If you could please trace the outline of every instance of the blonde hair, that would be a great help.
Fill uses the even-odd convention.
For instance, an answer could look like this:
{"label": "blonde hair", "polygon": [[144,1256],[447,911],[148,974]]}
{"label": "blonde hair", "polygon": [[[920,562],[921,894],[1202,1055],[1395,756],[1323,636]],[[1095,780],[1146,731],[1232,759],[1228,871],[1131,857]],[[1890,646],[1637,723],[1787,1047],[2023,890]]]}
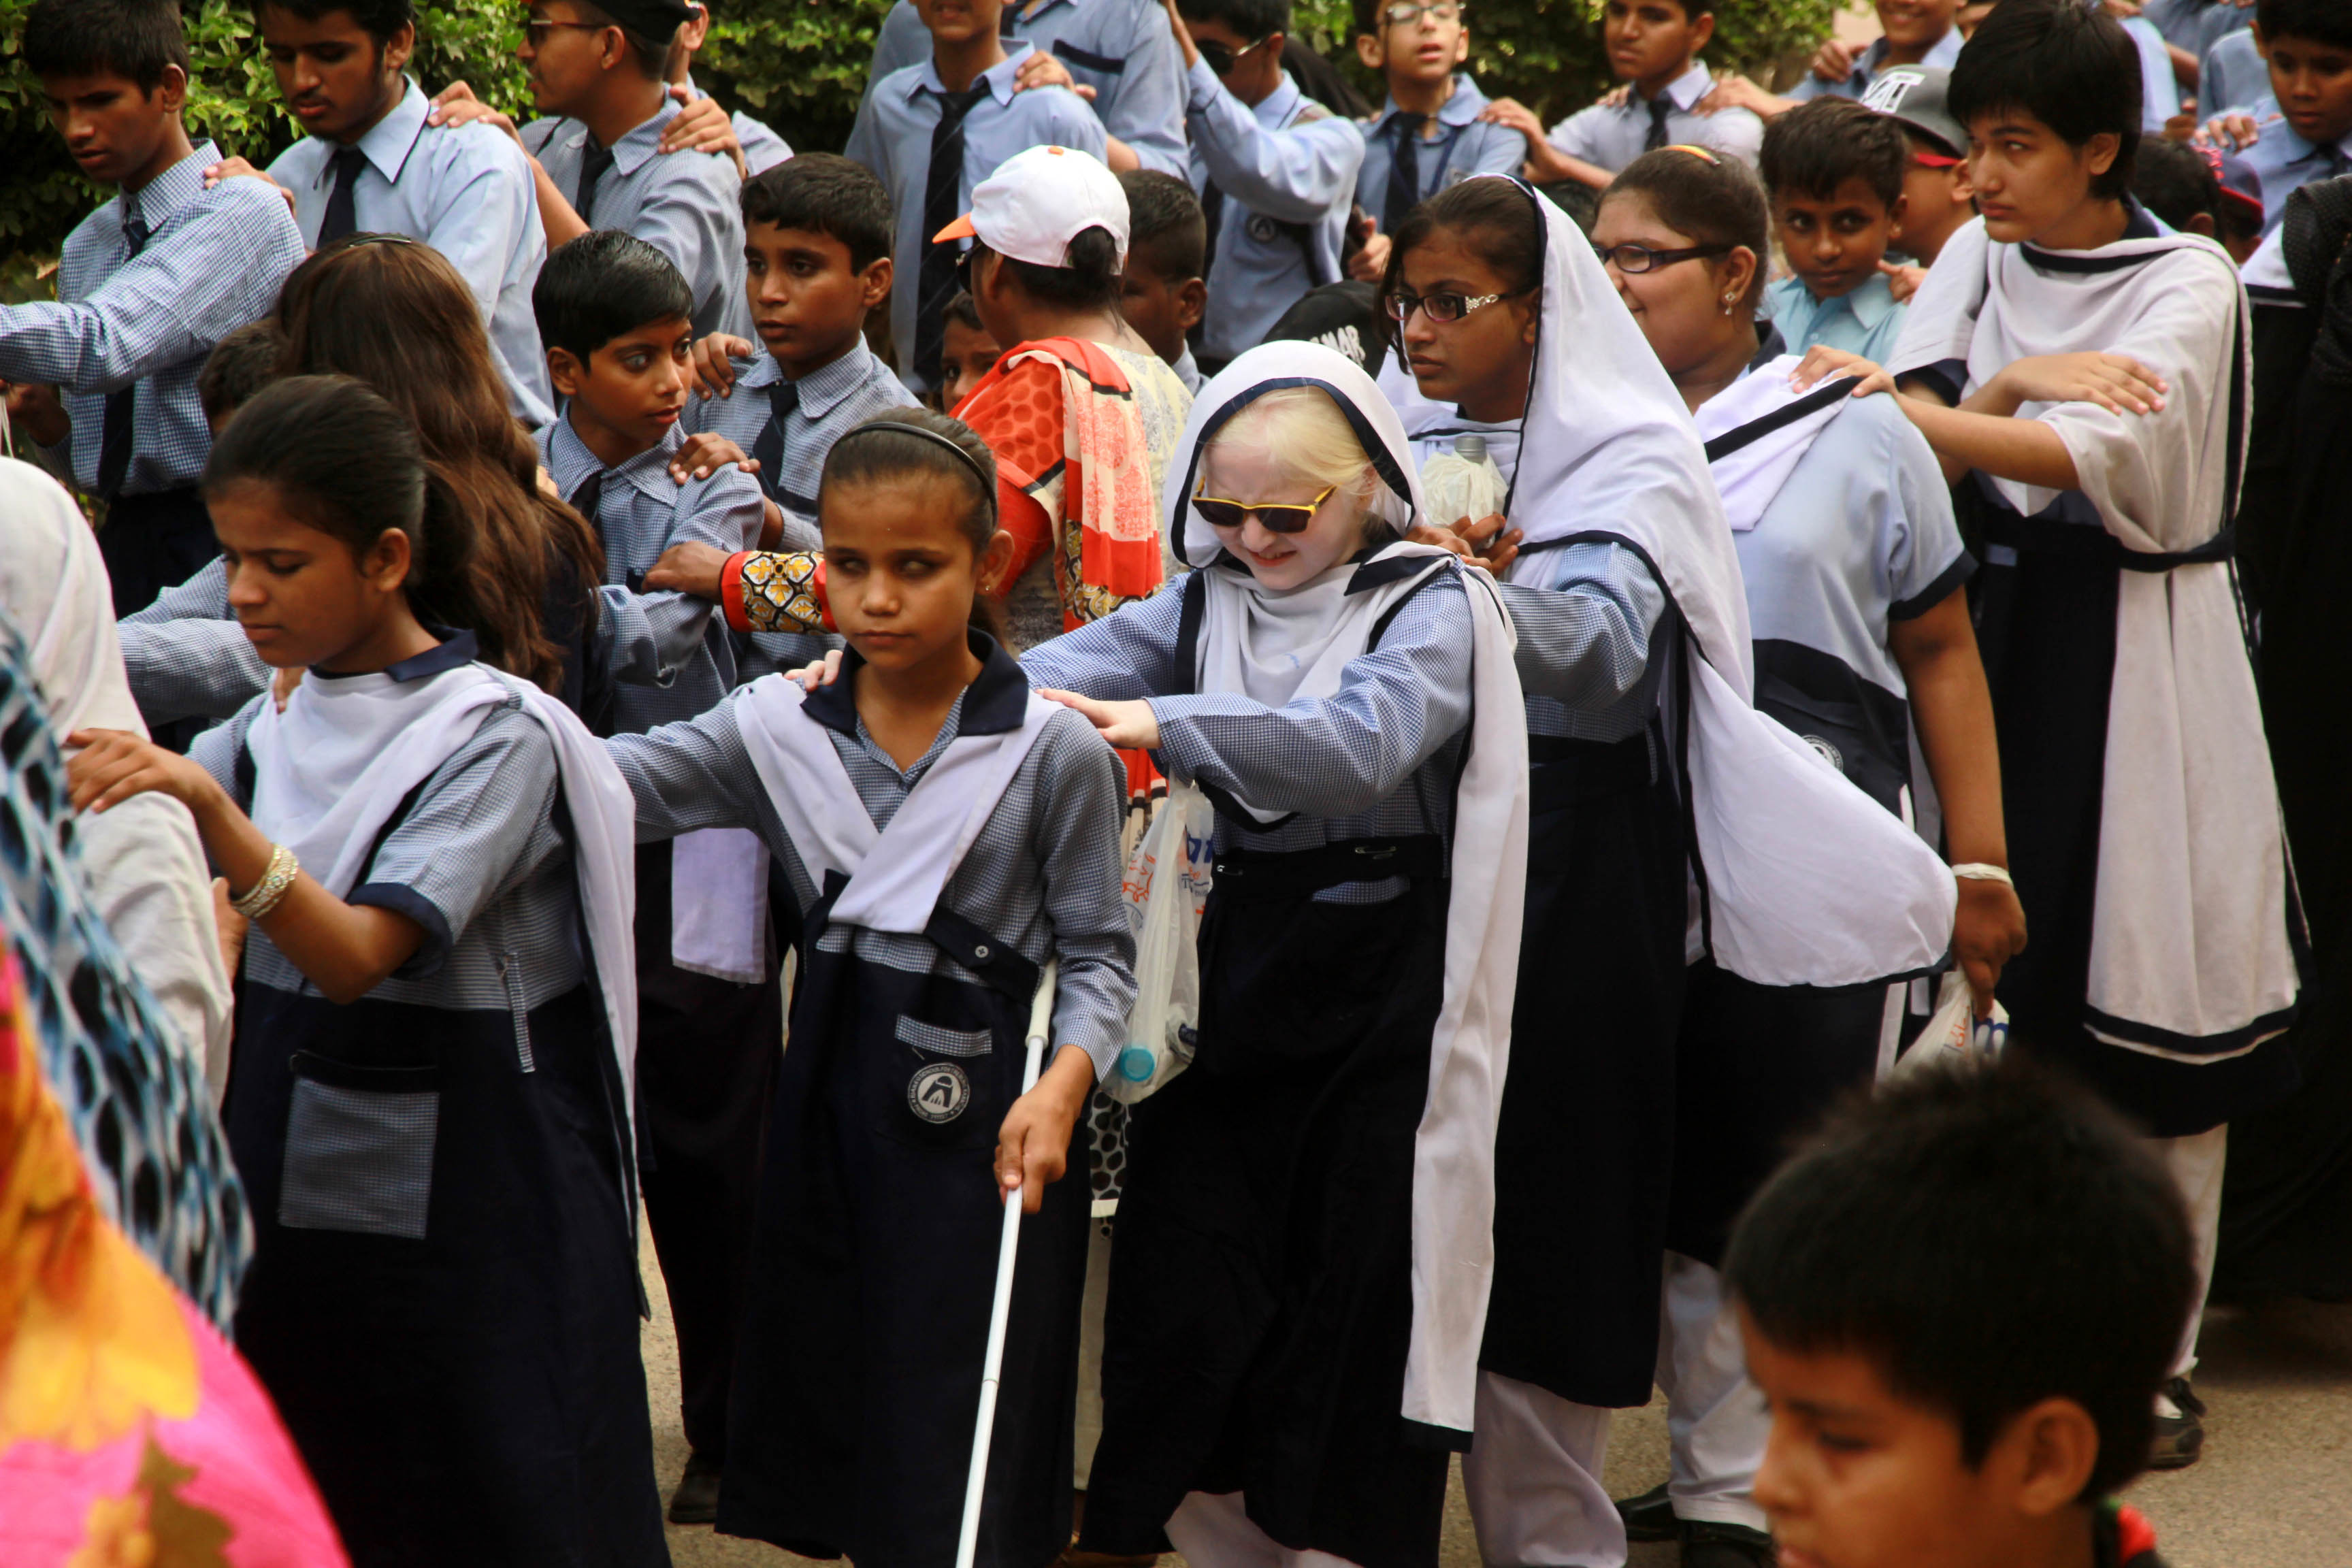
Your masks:
{"label": "blonde hair", "polygon": [[1332,485],[1361,502],[1367,542],[1377,543],[1397,536],[1395,528],[1376,513],[1374,504],[1382,485],[1356,432],[1331,396],[1318,386],[1283,387],[1259,396],[1229,417],[1205,443],[1208,449],[1228,447],[1267,455],[1314,491]]}

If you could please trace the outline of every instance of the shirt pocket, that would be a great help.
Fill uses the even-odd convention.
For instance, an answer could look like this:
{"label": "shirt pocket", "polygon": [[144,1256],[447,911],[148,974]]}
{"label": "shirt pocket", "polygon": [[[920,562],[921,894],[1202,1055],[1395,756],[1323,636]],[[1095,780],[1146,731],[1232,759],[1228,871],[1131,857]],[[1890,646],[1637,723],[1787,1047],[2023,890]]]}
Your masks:
{"label": "shirt pocket", "polygon": [[892,1023],[892,1043],[887,1047],[888,1067],[876,1082],[880,1103],[875,1107],[878,1130],[896,1142],[932,1152],[992,1149],[1010,1101],[1002,1079],[1004,1072],[992,1028],[959,1026],[982,1021],[965,1016],[948,1025],[900,1013]]}
{"label": "shirt pocket", "polygon": [[359,1068],[301,1051],[290,1060],[294,1077],[278,1218],[288,1228],[341,1231],[422,1240],[425,1237],[438,1116],[438,1069],[432,1068]]}

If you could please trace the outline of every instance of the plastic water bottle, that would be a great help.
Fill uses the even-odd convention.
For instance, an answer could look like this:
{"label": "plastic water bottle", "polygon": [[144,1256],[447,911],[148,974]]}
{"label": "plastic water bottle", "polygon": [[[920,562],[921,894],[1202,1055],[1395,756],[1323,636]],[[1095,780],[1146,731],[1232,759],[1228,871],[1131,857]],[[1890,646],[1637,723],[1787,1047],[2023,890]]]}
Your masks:
{"label": "plastic water bottle", "polygon": [[1484,436],[1468,432],[1455,437],[1452,453],[1439,452],[1425,462],[1422,470],[1425,521],[1439,527],[1450,527],[1465,517],[1474,521],[1502,510],[1508,489],[1501,472],[1487,452]]}

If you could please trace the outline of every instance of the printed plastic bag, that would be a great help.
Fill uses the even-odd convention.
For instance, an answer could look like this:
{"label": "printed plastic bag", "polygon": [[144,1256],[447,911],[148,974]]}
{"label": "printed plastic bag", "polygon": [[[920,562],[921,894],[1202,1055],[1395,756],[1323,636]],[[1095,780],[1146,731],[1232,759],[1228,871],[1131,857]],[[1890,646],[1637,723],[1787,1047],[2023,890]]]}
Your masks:
{"label": "printed plastic bag", "polygon": [[1455,437],[1453,452],[1433,454],[1423,464],[1423,517],[1436,526],[1449,528],[1463,518],[1476,521],[1502,510],[1508,486],[1487,451],[1485,437],[1470,432]]}
{"label": "printed plastic bag", "polygon": [[1889,1080],[1993,1058],[2004,1048],[2009,1026],[2007,1012],[1996,1001],[1989,1018],[1979,1020],[1974,1017],[1972,994],[1964,975],[1957,967],[1942,977],[1936,1010],[1921,1035],[1884,1076]]}
{"label": "printed plastic bag", "polygon": [[1194,1055],[1200,994],[1197,935],[1213,874],[1213,809],[1197,786],[1171,779],[1169,793],[1129,861],[1122,889],[1137,945],[1138,994],[1129,1023],[1127,1042],[1100,1088],[1105,1094],[1124,1103],[1140,1102],[1186,1068]]}

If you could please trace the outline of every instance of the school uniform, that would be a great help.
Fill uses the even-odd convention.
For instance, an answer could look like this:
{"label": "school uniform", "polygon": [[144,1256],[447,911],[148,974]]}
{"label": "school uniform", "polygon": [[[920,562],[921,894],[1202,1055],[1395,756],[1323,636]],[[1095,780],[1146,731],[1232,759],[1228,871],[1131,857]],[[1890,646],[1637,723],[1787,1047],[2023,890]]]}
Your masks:
{"label": "school uniform", "polygon": [[[789,160],[793,155],[793,150],[785,140],[767,124],[740,110],[730,114],[730,123],[743,156],[747,175],[753,177]],[[690,97],[698,99],[707,96],[698,88],[689,73],[682,81]]]}
{"label": "school uniform", "polygon": [[[596,148],[587,127],[573,119],[543,119],[525,124],[520,133],[522,143],[591,228],[625,230],[662,252],[687,279],[692,300],[690,315],[696,336],[720,331],[749,339],[755,335],[744,290],[743,232],[740,205],[740,180],[732,161],[720,153],[658,153],[661,133],[684,107],[666,94],[655,112],[606,149]],[[584,174],[601,171],[583,184]]]}
{"label": "school uniform", "polygon": [[432,102],[413,79],[404,79],[400,101],[359,140],[348,146],[314,136],[299,141],[270,164],[269,174],[295,196],[295,217],[310,249],[351,232],[401,234],[433,247],[457,269],[478,303],[511,409],[533,429],[554,418],[554,404],[530,295],[547,250],[532,171],[514,140],[486,122],[436,129],[425,124]]}
{"label": "school uniform", "polygon": [[1454,76],[1449,96],[1434,114],[1407,113],[1400,109],[1391,96],[1364,128],[1365,156],[1358,176],[1356,204],[1380,220],[1381,232],[1393,234],[1412,207],[1446,186],[1475,173],[1517,174],[1526,159],[1525,140],[1517,132],[1476,118],[1490,101],[1465,71]]}
{"label": "school uniform", "polygon": [[142,718],[151,728],[188,719],[225,720],[269,686],[273,671],[258,657],[228,605],[226,560],[218,555],[184,584],[164,590],[152,604],[117,624],[126,677]]}
{"label": "school uniform", "polygon": [[[755,1194],[762,1121],[779,1046],[780,976],[772,954],[764,852],[743,834],[724,834],[640,846],[636,854],[641,1123],[646,1207],[678,1328],[686,1436],[697,1452],[719,1461],[726,1447],[726,1396]],[[736,683],[736,646],[710,604],[679,593],[642,593],[643,577],[669,545],[690,540],[732,553],[755,544],[763,512],[755,481],[730,465],[680,487],[667,470],[684,436],[674,427],[659,444],[606,470],[564,419],[540,433],[542,458],[560,494],[589,519],[603,543],[606,570],[597,628],[602,666],[613,681],[609,703],[590,721],[598,734],[635,733],[708,710]]]}
{"label": "school uniform", "polygon": [[[1108,134],[1129,145],[1143,167],[1184,178],[1187,163],[1184,121],[1184,67],[1164,9],[1148,0],[1019,0],[1003,7],[1000,26],[1008,48],[1015,38],[1057,58],[1077,83],[1096,89],[1091,106]],[[867,99],[886,76],[929,58],[933,43],[912,3],[900,0],[887,12],[878,31],[868,77]]]}
{"label": "school uniform", "polygon": [[2223,35],[2205,52],[2200,77],[2197,114],[2200,125],[2226,111],[2244,112],[2258,120],[2278,113],[2266,62],[2263,58],[2251,32],[2242,28]]}
{"label": "school uniform", "polygon": [[732,362],[736,373],[731,396],[692,395],[678,425],[686,436],[710,432],[725,437],[762,465],[755,477],[761,490],[785,512],[785,551],[819,549],[817,494],[824,459],[836,439],[869,417],[907,405],[908,392],[887,364],[859,337],[841,357],[795,381],[786,377],[779,363],[766,353]]}
{"label": "school uniform", "polygon": [[578,721],[534,691],[473,661],[470,633],[374,674],[306,678],[281,713],[266,695],[198,741],[193,758],[337,897],[404,915],[425,933],[418,952],[359,1002],[329,1003],[257,926],[247,938],[225,1118],[259,1238],[236,1321],[236,1337],[303,1452],[356,1564],[481,1559],[535,1563],[666,1563],[639,1363],[628,1093],[633,1036],[626,795]]}
{"label": "school uniform", "polygon": [[[1810,69],[1784,96],[1801,102],[1827,95],[1862,100],[1886,65],[1887,41],[1882,36],[1854,56],[1852,68],[1844,79],[1826,81]],[[1964,40],[1957,27],[1952,27],[1927,51],[1916,66],[1948,70],[1957,63]]]}
{"label": "school uniform", "polygon": [[1939,859],[1754,706],[1748,621],[1731,537],[1684,405],[1571,219],[1526,186],[1543,234],[1538,343],[1505,515],[1528,539],[1501,588],[1515,624],[1533,778],[1520,1005],[1496,1142],[1495,1288],[1479,1361],[1478,1442],[1465,1461],[1465,1486],[1486,1556],[1509,1563],[1622,1562],[1624,1531],[1600,1479],[1610,1406],[1646,1404],[1656,1365],[1675,1126],[1675,1041],[1687,957],[1702,956],[1762,984],[1851,985],[1931,966],[1948,946],[1954,889]]}
{"label": "school uniform", "polygon": [[[1032,696],[1016,663],[977,633],[982,673],[956,700],[925,756],[902,771],[866,731],[856,707],[853,651],[841,681],[806,696],[785,676],[765,677],[695,720],[607,742],[635,794],[642,837],[721,826],[751,828],[770,849],[800,918],[791,1045],[777,1083],[718,1527],[809,1555],[925,1568],[953,1557],[1002,1227],[992,1166],[999,1125],[1022,1089],[1026,1021],[1042,967],[1060,967],[1048,1053],[1076,1044],[1102,1073],[1122,1046],[1135,984],[1117,847],[1124,775],[1084,720]],[[1043,1211],[1024,1220],[980,1542],[981,1563],[1008,1567],[1048,1562],[1066,1542],[1079,1309],[1088,1203],[1082,1163],[1045,1192]]]}
{"label": "school uniform", "polygon": [[204,142],[136,193],[120,191],[75,226],[63,246],[57,278],[58,300],[0,307],[0,380],[58,386],[73,427],[69,438],[43,455],[87,495],[109,502],[108,525],[99,535],[118,616],[128,616],[196,572],[217,550],[196,487],[211,447],[211,435],[195,392],[195,379],[213,346],[237,328],[270,313],[284,279],[305,257],[301,237],[278,193],[253,180],[226,180],[205,190],[202,172],[223,158],[215,143]]}
{"label": "school uniform", "polygon": [[1273,92],[1253,108],[1234,96],[1203,59],[1192,66],[1187,85],[1187,123],[1192,143],[1189,176],[1202,201],[1207,225],[1209,300],[1196,342],[1203,366],[1213,374],[1240,353],[1266,340],[1274,324],[1309,289],[1339,280],[1345,230],[1365,152],[1362,128],[1306,96],[1287,71]]}
{"label": "school uniform", "polygon": [[1403,429],[1364,374],[1332,350],[1284,342],[1252,350],[1203,388],[1163,494],[1194,569],[1182,584],[1031,650],[1024,664],[1033,682],[1152,703],[1164,770],[1200,785],[1217,808],[1215,871],[1201,936],[1202,991],[1196,1057],[1186,1072],[1138,1106],[1111,1275],[1103,1366],[1104,1428],[1089,1483],[1083,1547],[1109,1552],[1213,1552],[1237,1539],[1381,1567],[1434,1564],[1448,1451],[1468,1447],[1490,1254],[1493,1119],[1507,1039],[1527,816],[1524,743],[1516,725],[1465,729],[1472,708],[1509,710],[1517,700],[1500,605],[1484,582],[1420,546],[1373,547],[1289,595],[1263,595],[1189,506],[1201,442],[1264,384],[1318,384],[1350,413],[1381,481],[1374,514],[1399,525],[1419,510]]}
{"label": "school uniform", "polygon": [[2314,144],[2297,134],[2273,104],[2269,113],[2257,119],[2259,140],[2235,155],[2260,176],[2265,213],[2264,236],[2275,233],[2284,219],[2288,196],[2301,185],[2337,177],[2352,171],[2352,132],[2334,143]]}
{"label": "school uniform", "polygon": [[[877,83],[856,119],[844,154],[872,171],[890,189],[896,216],[897,283],[892,295],[891,321],[898,374],[910,389],[926,392],[937,382],[945,304],[958,289],[953,244],[934,246],[931,237],[970,209],[972,190],[1011,156],[1034,145],[1063,145],[1102,158],[1106,151],[1103,125],[1085,100],[1059,87],[1016,92],[1013,79],[1034,45],[1007,42],[1006,59],[978,76],[963,93],[950,93],[930,58],[894,71]],[[955,180],[929,178],[935,156],[958,157]]]}
{"label": "school uniform", "polygon": [[1595,103],[1553,126],[1548,140],[1559,152],[1594,164],[1613,174],[1647,151],[1670,145],[1698,144],[1756,167],[1760,156],[1762,121],[1746,109],[1727,109],[1707,116],[1695,112],[1694,106],[1714,88],[1713,75],[1703,63],[1695,62],[1689,70],[1666,87],[1654,100],[1643,100],[1638,92],[1630,92],[1622,104]]}
{"label": "school uniform", "polygon": [[2250,30],[2254,19],[2254,7],[2236,4],[2234,0],[2148,0],[2139,13],[2167,41],[2201,60],[2213,47],[2224,37]]}
{"label": "school uniform", "polygon": [[2179,111],[2188,93],[2179,82],[2164,36],[2144,16],[2125,17],[2119,25],[2134,46],[2138,59],[2142,82],[2142,130],[2144,134],[2160,134],[2167,121]]}
{"label": "school uniform", "polygon": [[1902,331],[1906,307],[1895,300],[1887,278],[1876,274],[1848,293],[1825,300],[1814,297],[1801,278],[1791,275],[1769,284],[1765,291],[1766,313],[1791,353],[1801,354],[1816,344],[1843,350],[1881,363],[1893,350]]}
{"label": "school uniform", "polygon": [[[2033,942],[2004,969],[2000,990],[2011,1016],[2011,1047],[2063,1063],[2147,1127],[2180,1166],[2218,1164],[2224,1123],[2292,1092],[2300,1072],[2282,1033],[2295,1016],[2305,943],[2230,556],[2248,401],[2244,296],[2227,255],[2209,240],[2164,233],[2134,204],[2124,238],[2093,251],[2060,252],[1990,241],[1979,221],[1959,229],[1922,292],[1891,369],[1929,378],[1959,398],[2016,358],[2095,346],[2167,365],[2170,392],[2158,412],[2125,418],[2082,404],[2026,407],[2067,442],[2083,488],[2061,493],[1973,473],[1958,490],[1987,543],[1978,628],[2000,737],[2010,858]],[[2196,1209],[2201,1265],[2210,1269],[2212,1208]]]}

